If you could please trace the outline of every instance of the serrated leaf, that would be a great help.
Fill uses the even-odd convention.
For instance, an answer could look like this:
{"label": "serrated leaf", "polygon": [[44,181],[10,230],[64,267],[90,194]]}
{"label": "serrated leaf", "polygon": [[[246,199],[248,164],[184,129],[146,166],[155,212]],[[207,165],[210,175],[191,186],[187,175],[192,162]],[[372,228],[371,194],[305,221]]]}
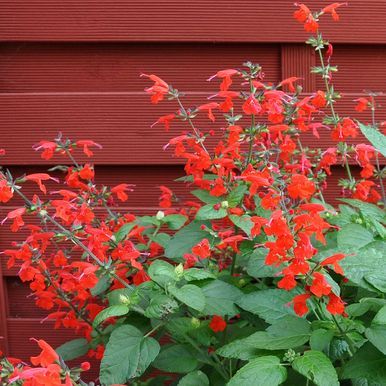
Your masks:
{"label": "serrated leaf", "polygon": [[338,232],[337,236],[337,240],[338,248],[344,249],[349,248],[361,248],[374,241],[373,234],[368,230],[362,226],[358,224],[347,224],[341,228]]}
{"label": "serrated leaf", "polygon": [[345,257],[340,263],[347,278],[354,283],[368,290],[374,291],[374,286],[371,285],[372,280],[378,279],[383,281],[386,276],[386,269],[384,253],[386,243],[378,241],[380,242],[372,243],[365,247],[358,250],[353,250],[352,254]]}
{"label": "serrated leaf", "polygon": [[250,237],[251,235],[251,231],[254,225],[249,215],[235,216],[237,215],[230,215],[229,218],[232,222],[235,225],[242,230]]}
{"label": "serrated leaf", "polygon": [[265,264],[266,256],[268,252],[266,248],[256,248],[250,256],[247,265],[247,273],[251,276],[255,278],[273,277],[277,277],[282,268],[277,267],[270,265]]}
{"label": "serrated leaf", "polygon": [[139,329],[129,325],[124,325],[117,328],[113,331],[107,344],[103,358],[101,362],[100,377],[101,383],[106,385],[117,384],[121,384],[125,383],[132,378],[140,376],[157,356],[159,352],[160,347],[157,341],[150,337],[144,337]]}
{"label": "serrated leaf", "polygon": [[164,294],[158,294],[152,296],[149,304],[145,311],[145,316],[149,318],[154,318],[161,319],[170,314],[174,312],[178,309],[178,304],[175,300],[168,296]]}
{"label": "serrated leaf", "polygon": [[64,361],[69,361],[82,356],[86,354],[90,348],[89,342],[86,339],[82,338],[78,338],[80,339],[75,339],[67,342],[56,348],[55,350],[61,357]]}
{"label": "serrated leaf", "polygon": [[127,288],[123,288],[115,290],[114,290],[107,294],[107,297],[109,301],[110,306],[123,304],[123,299],[128,298],[135,292],[135,288],[133,287],[128,288],[126,287]]}
{"label": "serrated leaf", "polygon": [[130,223],[129,223],[122,225],[120,229],[114,234],[116,242],[120,242],[123,241],[130,231],[138,224],[134,222]]}
{"label": "serrated leaf", "polygon": [[221,219],[227,216],[227,210],[221,207],[219,209],[215,209],[213,204],[209,204],[202,206],[198,211],[195,218],[197,220],[208,220]]}
{"label": "serrated leaf", "polygon": [[359,122],[358,121],[359,127],[360,129],[363,134],[376,149],[385,157],[386,157],[386,136],[373,127],[371,126],[367,126]]}
{"label": "serrated leaf", "polygon": [[175,259],[182,258],[184,254],[191,252],[192,247],[197,244],[205,238],[210,238],[208,232],[201,229],[202,225],[210,226],[210,222],[202,222],[194,221],[189,224],[176,232],[169,242],[165,249],[165,256],[171,259]]}
{"label": "serrated leaf", "polygon": [[219,280],[214,280],[202,287],[202,290],[205,296],[206,300],[206,304],[203,313],[210,315],[217,315],[224,316],[226,315],[233,316],[240,312],[236,306],[235,307],[235,302],[243,296],[243,293],[236,287],[223,281]]}
{"label": "serrated leaf", "polygon": [[205,373],[199,370],[197,370],[186,375],[178,381],[178,386],[209,386],[209,380]]}
{"label": "serrated leaf", "polygon": [[386,355],[386,306],[382,307],[374,318],[372,322],[370,327],[366,329],[365,334],[366,336],[373,345],[384,354]]}
{"label": "serrated leaf", "polygon": [[129,311],[128,305],[120,304],[119,305],[115,305],[107,307],[97,314],[93,322],[93,326],[95,327],[97,326],[105,320],[111,317],[122,316],[128,313]]}
{"label": "serrated leaf", "polygon": [[276,323],[268,328],[267,331],[259,331],[245,338],[236,340],[220,348],[217,352],[219,355],[232,358],[247,359],[258,349],[263,350],[279,350],[299,347],[308,341],[310,336],[310,324],[306,320],[295,317],[289,317]]}
{"label": "serrated leaf", "polygon": [[195,355],[190,351],[188,347],[180,344],[172,344],[172,345],[163,346],[162,350],[155,361],[154,360],[153,366],[158,369],[163,371],[177,373],[187,373],[195,370],[198,365],[198,362]]}
{"label": "serrated leaf", "polygon": [[326,355],[319,351],[306,351],[301,357],[296,357],[292,363],[292,368],[313,382],[318,386],[339,386],[338,376],[335,369],[333,365],[329,359]]}
{"label": "serrated leaf", "polygon": [[280,358],[273,356],[264,356],[259,358],[253,359],[247,364],[237,371],[234,377],[228,382],[227,386],[276,386],[281,384],[286,380],[287,372],[285,368],[280,363]]}
{"label": "serrated leaf", "polygon": [[230,208],[236,207],[243,199],[245,194],[248,189],[249,188],[245,185],[239,185],[231,191],[227,197],[226,201],[227,199]]}
{"label": "serrated leaf", "polygon": [[170,287],[168,288],[169,292],[177,299],[188,306],[198,311],[202,311],[204,308],[206,303],[205,296],[201,288],[191,284],[188,284],[181,287],[182,288]]}
{"label": "serrated leaf", "polygon": [[176,282],[178,278],[174,266],[162,260],[155,260],[149,267],[148,274],[152,280],[161,286],[165,287],[170,284],[172,284]]}
{"label": "serrated leaf", "polygon": [[364,378],[370,381],[379,382],[380,385],[386,385],[386,356],[378,350],[370,343],[367,343],[361,347],[348,362],[344,365],[342,373],[342,379],[353,379]]}
{"label": "serrated leaf", "polygon": [[295,294],[279,289],[268,289],[245,294],[242,298],[238,300],[237,304],[243,309],[257,315],[266,321],[266,322],[271,324],[282,319],[287,317],[288,315],[297,316],[290,305],[290,304]]}
{"label": "serrated leaf", "polygon": [[185,280],[190,281],[200,280],[209,279],[215,279],[216,277],[215,275],[208,271],[204,269],[195,268],[192,268],[188,269],[183,272],[184,278]]}
{"label": "serrated leaf", "polygon": [[187,221],[189,219],[185,216],[180,214],[173,214],[165,216],[162,220],[162,222],[168,225],[169,229],[173,230],[177,230],[181,228]]}

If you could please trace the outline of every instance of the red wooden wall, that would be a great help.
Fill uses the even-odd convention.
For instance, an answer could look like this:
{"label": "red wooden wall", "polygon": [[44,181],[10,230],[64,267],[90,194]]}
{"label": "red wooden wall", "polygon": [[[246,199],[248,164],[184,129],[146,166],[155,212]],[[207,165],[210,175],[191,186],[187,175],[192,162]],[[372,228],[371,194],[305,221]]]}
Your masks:
{"label": "red wooden wall", "polygon": [[[156,210],[159,184],[167,184],[183,197],[187,196],[186,189],[172,180],[182,174],[182,168],[169,152],[161,149],[170,137],[182,128],[177,125],[167,134],[159,127],[149,128],[157,117],[174,109],[166,104],[152,107],[143,92],[145,82],[137,77],[141,72],[156,73],[179,89],[186,91],[188,102],[202,101],[215,86],[206,82],[207,77],[220,69],[238,66],[246,60],[258,62],[264,67],[267,80],[275,82],[292,75],[304,77],[305,93],[323,85],[307,71],[316,62],[313,53],[301,44],[306,36],[299,24],[292,20],[293,5],[291,0],[224,0],[218,1],[156,0],[0,0],[0,147],[5,147],[8,153],[1,161],[16,172],[45,170],[48,164],[31,150],[31,145],[42,139],[51,139],[60,131],[75,139],[90,138],[104,145],[103,151],[96,152],[97,182],[110,184],[125,182],[137,184],[136,191],[131,194],[127,209]],[[326,34],[335,44],[335,61],[341,70],[335,77],[336,88],[345,94],[339,105],[342,112],[352,114],[353,101],[366,89],[386,92],[386,2],[377,0],[350,0],[350,6],[341,10],[341,23],[324,22]],[[7,270],[3,260],[0,269],[0,344],[10,355],[25,358],[36,351],[28,337],[44,338],[55,347],[71,335],[68,331],[55,332],[49,323],[39,322],[45,313],[36,309],[28,297],[28,288],[17,279],[15,270]],[[8,248],[15,235],[2,227],[0,231],[0,249]],[[313,7],[325,5],[326,1],[310,0],[306,3]],[[327,133],[318,141],[321,146],[329,146],[329,137]],[[337,188],[327,191],[331,200],[338,195]],[[0,213],[2,219],[9,208],[2,207]],[[386,119],[384,112],[379,114],[379,119]],[[379,102],[384,105],[386,97],[382,97]]]}

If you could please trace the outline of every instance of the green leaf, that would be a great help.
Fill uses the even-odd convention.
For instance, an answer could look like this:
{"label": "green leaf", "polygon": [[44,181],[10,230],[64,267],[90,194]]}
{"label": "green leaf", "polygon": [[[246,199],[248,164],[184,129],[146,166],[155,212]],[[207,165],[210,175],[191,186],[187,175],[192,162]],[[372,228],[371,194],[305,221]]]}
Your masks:
{"label": "green leaf", "polygon": [[[345,257],[340,263],[347,278],[354,283],[366,289],[373,291],[379,281],[383,281],[386,276],[386,267],[385,263],[384,250],[386,243],[382,242],[375,242],[361,249],[353,251],[353,253]],[[375,281],[375,286],[371,283]]]}
{"label": "green leaf", "polygon": [[203,312],[208,315],[217,315],[224,316],[226,315],[233,316],[239,313],[239,309],[235,306],[235,302],[239,299],[242,298],[243,294],[238,288],[232,285],[220,280],[214,280],[201,288],[205,296],[206,300],[206,305]]}
{"label": "green leaf", "polygon": [[373,127],[371,126],[367,126],[359,122],[358,121],[359,127],[360,129],[363,134],[376,149],[385,157],[386,157],[386,136]]}
{"label": "green leaf", "polygon": [[209,380],[205,373],[199,370],[197,370],[186,375],[182,378],[179,381],[178,386],[209,386]]}
{"label": "green leaf", "polygon": [[148,271],[148,275],[149,275],[151,279],[161,286],[166,287],[167,285],[175,283],[178,279],[175,271],[175,267],[165,261],[161,260],[155,260],[149,267]]}
{"label": "green leaf", "polygon": [[169,292],[177,299],[188,306],[198,311],[202,311],[204,308],[206,303],[204,294],[201,288],[191,284],[187,284],[180,288],[172,287],[168,288]]}
{"label": "green leaf", "polygon": [[292,364],[293,369],[300,373],[313,382],[318,386],[339,386],[337,374],[334,367],[329,359],[326,355],[321,352],[317,351],[306,351],[303,356],[295,358]]}
{"label": "green leaf", "polygon": [[241,308],[252,313],[257,315],[263,319],[268,323],[272,324],[288,316],[288,315],[297,316],[289,304],[295,295],[293,293],[278,289],[268,289],[254,292],[244,295],[237,303]]}
{"label": "green leaf", "polygon": [[87,340],[83,338],[78,338],[80,339],[75,339],[67,342],[56,348],[55,350],[61,357],[64,361],[69,361],[82,356],[86,354],[90,348],[89,344]]}
{"label": "green leaf", "polygon": [[354,199],[342,198],[338,199],[338,200],[346,203],[354,207],[359,209],[362,213],[364,215],[369,218],[373,218],[379,221],[385,221],[386,214],[385,214],[384,210],[377,206],[377,205],[358,200]]}
{"label": "green leaf", "polygon": [[361,248],[370,243],[374,241],[373,234],[361,225],[357,224],[347,224],[341,228],[338,232],[337,237],[338,248],[344,249],[347,248]]}
{"label": "green leaf", "polygon": [[227,200],[230,208],[233,208],[237,206],[243,199],[245,194],[248,189],[249,188],[245,185],[239,185],[231,191],[228,196],[226,200]]}
{"label": "green leaf", "polygon": [[163,371],[177,373],[187,373],[195,370],[198,365],[198,362],[195,355],[191,353],[189,349],[185,346],[180,344],[171,344],[163,347],[161,352],[158,356],[156,360],[154,361],[153,366],[158,369]]}
{"label": "green leaf", "polygon": [[208,279],[212,279],[216,278],[216,276],[210,272],[204,269],[195,268],[192,268],[188,269],[183,272],[184,278],[185,280],[190,281],[201,280]]}
{"label": "green leaf", "polygon": [[97,283],[90,291],[93,296],[97,296],[103,293],[109,288],[111,283],[111,279],[109,275],[104,275],[100,277]]}
{"label": "green leaf", "polygon": [[129,309],[127,305],[121,304],[119,305],[115,305],[107,307],[97,314],[93,322],[93,326],[95,327],[97,326],[105,320],[111,317],[122,316],[128,313]]}
{"label": "green leaf", "polygon": [[274,356],[264,356],[259,358],[251,360],[248,364],[239,369],[233,378],[228,382],[227,386],[276,386],[281,384],[285,381],[287,374],[285,367],[281,366],[279,358]]}
{"label": "green leaf", "polygon": [[378,350],[370,343],[367,343],[361,347],[348,362],[343,366],[342,379],[355,379],[364,378],[368,380],[368,381],[379,382],[379,385],[386,385],[386,356]]}
{"label": "green leaf", "polygon": [[123,304],[126,300],[130,298],[135,292],[135,288],[134,287],[130,287],[130,288],[125,287],[120,289],[114,290],[107,294],[107,297],[109,301],[110,306]]}
{"label": "green leaf", "polygon": [[199,242],[205,238],[209,238],[209,233],[201,229],[202,225],[210,226],[211,223],[194,221],[189,224],[178,231],[171,239],[165,249],[165,256],[172,259],[182,258],[184,254],[191,252],[192,247],[199,243]]}
{"label": "green leaf", "polygon": [[135,222],[131,222],[133,223],[127,223],[122,226],[121,227],[115,234],[115,239],[118,243],[124,240],[130,231],[137,225],[139,225]]}
{"label": "green leaf", "polygon": [[236,340],[220,348],[217,352],[221,356],[233,358],[246,359],[257,349],[264,350],[279,350],[299,347],[308,341],[310,336],[310,324],[306,320],[295,317],[289,317],[276,323],[268,328],[267,331],[259,331],[246,338]]}
{"label": "green leaf", "polygon": [[138,329],[129,325],[124,325],[114,329],[106,346],[100,369],[100,380],[102,384],[110,385],[117,383],[126,383],[129,379],[140,376],[157,356],[159,352],[160,347],[157,341],[150,337],[144,337]]}
{"label": "green leaf", "polygon": [[207,204],[211,204],[213,205],[222,201],[223,201],[223,198],[210,195],[209,191],[198,189],[199,190],[194,190],[191,192],[192,194],[203,202]]}
{"label": "green leaf", "polygon": [[230,215],[229,218],[233,223],[235,225],[239,228],[243,230],[248,236],[251,236],[251,231],[254,225],[249,215],[238,216],[234,215]]}
{"label": "green leaf", "polygon": [[171,237],[169,234],[160,232],[162,233],[158,233],[155,235],[150,235],[152,234],[147,235],[152,241],[158,244],[164,248],[167,246],[171,238]]}
{"label": "green leaf", "polygon": [[250,256],[247,265],[247,273],[251,276],[255,278],[273,277],[277,277],[278,273],[283,269],[278,267],[271,265],[264,264],[268,250],[264,248],[256,248]]}
{"label": "green leaf", "polygon": [[169,229],[173,230],[177,230],[181,228],[186,222],[189,219],[185,216],[180,214],[173,214],[165,216],[162,220],[162,222],[168,225]]}
{"label": "green leaf", "polygon": [[313,331],[310,338],[310,346],[312,350],[321,351],[327,351],[331,341],[334,335],[334,331],[332,330],[318,329],[314,331]]}
{"label": "green leaf", "polygon": [[386,355],[386,306],[384,306],[376,315],[373,320],[370,327],[366,329],[365,334],[366,336],[373,345],[384,354]]}
{"label": "green leaf", "polygon": [[168,315],[175,312],[178,308],[178,304],[175,300],[168,296],[164,294],[160,294],[151,296],[150,302],[148,306],[145,311],[145,316],[149,318],[155,318],[159,319],[163,318]]}
{"label": "green leaf", "polygon": [[213,204],[208,204],[206,205],[201,207],[198,211],[195,218],[197,220],[208,220],[221,219],[227,216],[227,210],[221,207],[219,209],[215,209]]}

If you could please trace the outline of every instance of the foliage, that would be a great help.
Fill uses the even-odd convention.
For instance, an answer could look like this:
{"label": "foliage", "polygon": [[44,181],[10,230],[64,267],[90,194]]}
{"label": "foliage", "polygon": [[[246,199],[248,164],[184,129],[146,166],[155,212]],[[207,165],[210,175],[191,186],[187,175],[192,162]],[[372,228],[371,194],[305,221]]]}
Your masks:
{"label": "foliage", "polygon": [[[242,68],[221,70],[208,80],[221,79],[220,89],[206,104],[185,108],[181,93],[156,75],[142,75],[154,83],[146,90],[154,104],[166,99],[177,104],[178,110],[157,119],[168,130],[177,119],[188,125],[189,131],[171,139],[165,148],[173,147],[175,156],[184,160],[186,176],[180,179],[192,193],[190,199],[182,203],[167,186],[162,186],[158,213],[137,215],[119,210],[118,201],[127,202],[132,185],[125,183],[112,187],[96,185],[93,164],[76,162],[76,153],[80,148],[89,158],[100,145],[90,140],[73,141],[59,135],[54,141],[42,141],[33,147],[47,160],[55,156],[65,156],[72,166],[61,165],[53,170],[64,172],[64,187],[47,192],[46,184],[59,183],[59,179],[43,172],[13,177],[11,171],[3,169],[0,175],[0,202],[7,203],[14,197],[16,208],[9,212],[3,222],[11,222],[11,231],[23,230],[28,236],[3,252],[8,258],[8,267],[18,266],[20,279],[29,284],[37,305],[50,312],[47,319],[55,321],[55,327],[73,328],[80,337],[53,350],[45,341],[38,341],[43,354],[31,358],[32,367],[13,359],[1,358],[1,377],[5,382],[32,385],[83,385],[79,375],[89,365],[69,369],[64,361],[87,355],[100,361],[99,384],[159,385],[169,381],[179,385],[309,385],[332,386],[346,383],[371,385],[386,384],[385,360],[386,340],[385,195],[380,155],[384,153],[385,138],[375,117],[375,93],[357,101],[356,111],[372,110],[372,123],[365,124],[336,113],[335,102],[339,96],[332,83],[332,74],[338,69],[331,64],[332,46],[319,32],[319,18],[328,13],[338,20],[337,9],[344,4],[335,3],[314,13],[300,3],[294,15],[313,36],[307,42],[319,55],[320,65],[311,70],[324,79],[325,89],[304,96],[298,78],[292,77],[275,84],[265,83],[263,69],[257,64],[245,63]],[[339,182],[345,194],[337,208],[325,202],[323,194],[328,176],[341,165],[347,172],[347,177]],[[303,147],[301,140],[305,131],[319,137],[318,130],[330,130],[335,146],[325,149]],[[213,123],[222,112],[222,130],[204,129],[203,112]],[[40,191],[31,197],[25,196],[23,186],[33,182]],[[361,130],[372,144],[350,144]],[[353,176],[350,166],[354,161],[362,168],[359,176]],[[24,222],[36,217],[40,225]]]}

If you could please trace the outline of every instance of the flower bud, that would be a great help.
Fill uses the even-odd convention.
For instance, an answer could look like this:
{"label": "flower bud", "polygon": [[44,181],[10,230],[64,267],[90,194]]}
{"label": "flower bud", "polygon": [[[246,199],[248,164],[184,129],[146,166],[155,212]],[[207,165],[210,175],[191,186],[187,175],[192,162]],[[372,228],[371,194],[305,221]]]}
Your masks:
{"label": "flower bud", "polygon": [[162,220],[165,216],[165,213],[162,211],[158,211],[156,215],[156,219],[158,220]]}
{"label": "flower bud", "polygon": [[230,206],[229,205],[228,201],[222,201],[221,204],[221,208],[226,209]]}
{"label": "flower bud", "polygon": [[180,264],[175,267],[175,272],[178,278],[181,278],[183,275],[184,269],[182,264]]}
{"label": "flower bud", "polygon": [[198,318],[192,317],[191,320],[191,325],[195,328],[201,327],[200,326],[200,320]]}

